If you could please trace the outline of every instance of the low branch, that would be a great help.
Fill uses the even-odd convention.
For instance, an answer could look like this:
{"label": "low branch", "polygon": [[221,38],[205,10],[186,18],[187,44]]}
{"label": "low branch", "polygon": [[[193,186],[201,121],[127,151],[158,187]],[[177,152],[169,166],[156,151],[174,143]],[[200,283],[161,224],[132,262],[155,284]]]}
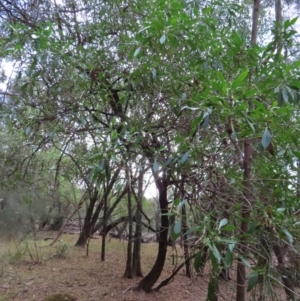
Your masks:
{"label": "low branch", "polygon": [[167,285],[172,281],[175,276],[180,270],[181,268],[185,266],[186,262],[187,263],[197,255],[198,254],[194,254],[194,255],[190,257],[177,267],[169,277],[164,280],[155,288],[154,289],[155,292],[159,291],[159,289]]}

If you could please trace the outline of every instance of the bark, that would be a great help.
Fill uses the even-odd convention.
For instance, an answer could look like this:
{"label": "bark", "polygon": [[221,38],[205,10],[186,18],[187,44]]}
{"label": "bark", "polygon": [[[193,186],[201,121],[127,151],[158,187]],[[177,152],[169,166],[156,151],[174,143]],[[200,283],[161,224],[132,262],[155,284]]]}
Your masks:
{"label": "bark", "polygon": [[158,251],[157,257],[154,265],[151,270],[141,281],[138,285],[137,290],[143,290],[146,292],[151,292],[152,288],[160,276],[163,269],[166,257],[168,236],[169,220],[167,215],[168,211],[167,190],[167,184],[166,180],[163,180],[159,178],[155,179],[156,186],[159,192],[159,202],[161,213],[161,223],[159,240]]}
{"label": "bark", "polygon": [[[248,219],[249,221],[251,207],[250,206],[251,190],[250,192],[251,187],[250,183],[251,177],[251,163],[252,147],[248,139],[244,143],[244,160],[243,165],[244,169],[243,180],[243,193],[242,210],[241,214],[242,218],[241,226],[241,230],[240,249],[242,253],[246,253],[246,249],[247,239],[246,233],[248,232],[249,225]],[[236,301],[246,301],[246,268],[239,258],[238,260],[237,267],[237,280],[236,297]],[[254,46],[257,41],[259,16],[260,0],[254,0],[253,5],[253,16],[251,38],[251,45]]]}
{"label": "bark", "polygon": [[[106,238],[106,234],[105,232],[102,236],[101,253],[101,261],[105,261],[105,254]],[[107,201],[108,201],[106,197],[104,200],[104,204],[103,221],[103,226],[104,230],[106,228],[107,220]]]}
{"label": "bark", "polygon": [[144,172],[142,169],[139,174],[138,183],[137,207],[135,218],[136,225],[135,229],[134,246],[133,251],[132,268],[133,276],[136,276],[143,277],[141,266],[141,258],[140,254],[141,250],[142,228],[142,208],[143,190],[143,186]]}
{"label": "bark", "polygon": [[[129,226],[128,241],[127,250],[127,254],[126,267],[125,272],[123,277],[126,278],[131,278],[133,277],[132,268],[132,225],[133,221],[132,208],[131,199],[130,186],[129,184],[128,191],[128,208]],[[128,171],[126,169],[127,178],[129,182],[130,180]]]}
{"label": "bark", "polygon": [[274,252],[276,256],[278,263],[278,267],[281,274],[284,287],[287,297],[288,300],[292,300],[292,301],[296,300],[296,296],[294,292],[293,282],[285,266],[285,265],[282,252],[280,246],[276,244],[274,244],[273,247]]}
{"label": "bark", "polygon": [[182,206],[182,229],[183,233],[184,249],[184,254],[186,269],[186,276],[189,278],[191,278],[191,271],[190,260],[188,260],[189,256],[188,236],[186,233],[188,229],[187,223],[186,212],[186,206],[184,203]]}
{"label": "bark", "polygon": [[169,223],[170,227],[169,231],[168,244],[169,246],[173,246],[174,242],[172,238],[172,234],[171,230],[172,226],[175,222],[175,215],[171,215],[170,217],[169,215]]}
{"label": "bark", "polygon": [[[98,204],[94,213],[94,209],[95,205],[98,198],[98,191],[95,187],[95,189],[91,198],[90,197],[90,201],[84,221],[84,224],[78,240],[75,245],[76,246],[85,246],[87,240],[91,235],[97,231],[97,228],[96,230],[94,229],[100,213],[103,206],[104,202],[106,202],[111,191],[117,179],[121,169],[117,169],[111,179],[104,192],[102,199]],[[108,214],[107,214],[106,215],[107,220],[109,216]],[[95,195],[97,191],[97,196],[95,199]]]}
{"label": "bark", "polygon": [[75,245],[76,246],[84,247],[88,239],[92,233],[91,234],[92,229],[92,225],[91,221],[95,204],[98,199],[98,191],[95,187],[95,189],[93,192],[92,196],[90,196],[90,201],[87,210],[86,215],[84,220],[84,224],[81,232],[77,241]]}
{"label": "bark", "polygon": [[[119,194],[116,200],[107,210],[107,219],[108,221],[116,207],[120,202],[123,198],[127,192],[128,190],[128,186],[125,186],[121,194]],[[102,228],[103,230],[103,225],[104,221],[102,218],[93,228],[92,234],[93,234],[97,231]],[[98,214],[98,208],[96,209],[95,216],[97,215],[97,218],[94,218],[93,221],[97,221],[100,211],[102,207],[101,207]],[[104,230],[100,231],[103,232],[103,231]],[[115,227],[118,225],[114,226]]]}
{"label": "bark", "polygon": [[[246,251],[245,248],[247,241],[246,233],[248,232],[248,220],[250,216],[250,207],[249,203],[251,194],[250,193],[250,188],[251,166],[251,145],[247,140],[244,144],[244,174],[243,193],[242,214],[241,212],[242,217],[241,228],[240,250],[242,253]],[[246,270],[245,266],[240,259],[238,259],[237,270],[237,288],[236,301],[246,301],[246,294],[245,290],[246,284]]]}
{"label": "bark", "polygon": [[276,53],[275,60],[278,60],[281,54],[283,47],[282,25],[283,21],[282,12],[282,1],[280,0],[275,0],[275,17],[276,25],[275,23],[276,30],[275,28],[276,37],[275,35],[276,41],[277,51]]}

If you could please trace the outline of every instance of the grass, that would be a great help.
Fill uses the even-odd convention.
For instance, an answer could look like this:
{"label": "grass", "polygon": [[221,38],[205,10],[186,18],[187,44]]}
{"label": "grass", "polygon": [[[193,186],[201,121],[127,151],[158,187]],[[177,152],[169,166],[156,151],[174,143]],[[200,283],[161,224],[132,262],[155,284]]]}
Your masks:
{"label": "grass", "polygon": [[[88,258],[84,248],[73,247],[78,236],[64,235],[53,247],[49,247],[51,240],[45,241],[42,238],[40,233],[38,241],[28,240],[19,244],[4,241],[0,242],[0,301],[42,301],[45,297],[55,294],[69,294],[73,296],[79,301],[111,301],[115,300],[128,301],[146,301],[163,300],[167,301],[192,300],[206,301],[207,287],[209,279],[208,271],[205,271],[204,276],[189,279],[185,277],[184,270],[180,271],[173,282],[156,293],[146,294],[142,292],[138,292],[128,289],[136,286],[140,279],[126,279],[122,277],[125,270],[126,250],[127,243],[114,239],[107,242],[106,257],[106,262],[100,262],[101,239],[94,239],[90,241]],[[154,243],[142,244],[142,269],[145,275],[151,269],[156,258],[158,244]],[[234,282],[220,282],[221,295],[225,297],[218,300],[233,300],[234,296],[233,292]],[[169,247],[165,268],[159,281],[165,279],[173,271],[172,258],[173,249]],[[182,250],[178,249],[178,261],[182,262]]]}

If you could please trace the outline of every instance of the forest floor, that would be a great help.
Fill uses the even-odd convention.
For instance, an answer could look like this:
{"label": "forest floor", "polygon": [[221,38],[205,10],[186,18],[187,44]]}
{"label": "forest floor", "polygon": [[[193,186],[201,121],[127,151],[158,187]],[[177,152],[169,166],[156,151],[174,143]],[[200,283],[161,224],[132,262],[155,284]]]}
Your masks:
{"label": "forest floor", "polygon": [[[184,268],[177,274],[173,282],[163,288],[158,292],[147,294],[143,292],[138,292],[132,289],[137,285],[141,278],[127,279],[122,278],[125,270],[126,250],[127,243],[116,239],[111,239],[107,244],[105,262],[100,261],[101,239],[94,239],[90,241],[88,257],[85,248],[74,247],[78,235],[63,235],[55,245],[50,247],[51,240],[44,241],[45,236],[50,237],[55,237],[56,233],[46,232],[40,232],[35,240],[27,240],[20,243],[14,242],[0,241],[0,301],[41,301],[48,295],[59,293],[68,293],[73,296],[79,301],[111,301],[115,300],[128,301],[150,301],[159,300],[166,301],[193,300],[202,301],[206,300],[209,277],[208,266],[205,270],[203,276],[198,276],[194,274],[192,279],[186,278]],[[147,244],[142,244],[142,270],[145,275],[149,272],[155,260],[158,246],[155,242]],[[178,265],[182,260],[182,250],[179,246],[176,250],[169,247],[165,266],[161,277],[157,283],[169,276],[175,267],[172,263],[172,253],[178,260]],[[219,281],[219,300],[235,300],[234,290],[235,286],[234,281]],[[273,300],[285,300],[285,295],[282,288],[278,287],[273,290]],[[252,293],[247,300],[257,300]],[[232,271],[231,276],[234,280],[235,276]]]}

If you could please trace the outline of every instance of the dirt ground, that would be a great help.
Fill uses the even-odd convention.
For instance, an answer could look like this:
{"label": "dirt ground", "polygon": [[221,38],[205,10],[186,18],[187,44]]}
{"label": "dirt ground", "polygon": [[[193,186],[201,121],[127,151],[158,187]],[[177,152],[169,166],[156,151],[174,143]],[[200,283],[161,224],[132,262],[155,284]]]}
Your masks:
{"label": "dirt ground", "polygon": [[[44,241],[41,236],[54,237],[55,233],[40,234],[36,244],[31,240],[18,244],[4,241],[0,242],[0,301],[42,301],[46,296],[57,293],[68,293],[77,298],[78,301],[110,301],[115,300],[130,301],[150,301],[157,300],[170,301],[189,300],[206,301],[207,289],[209,279],[208,268],[204,271],[204,275],[188,279],[183,268],[177,275],[173,282],[156,293],[145,294],[144,292],[137,292],[132,289],[136,286],[140,279],[126,279],[122,277],[125,270],[126,248],[126,242],[121,242],[116,239],[112,239],[108,242],[105,262],[100,262],[101,239],[92,239],[89,246],[89,253],[86,257],[86,249],[74,247],[77,236],[71,235],[63,235],[60,240],[53,247],[49,247],[51,240]],[[142,267],[144,274],[148,273],[155,261],[158,244],[153,243],[142,245]],[[220,281],[220,289],[219,300],[235,300],[234,290],[235,286],[234,279],[230,281]],[[169,276],[174,268],[172,264],[172,253],[182,263],[182,249],[175,250],[169,247],[166,264],[161,277],[157,283]],[[273,300],[285,300],[285,295],[282,289],[278,287],[274,291]],[[249,300],[258,300],[253,295],[249,295]],[[233,271],[231,277],[235,278]]]}

